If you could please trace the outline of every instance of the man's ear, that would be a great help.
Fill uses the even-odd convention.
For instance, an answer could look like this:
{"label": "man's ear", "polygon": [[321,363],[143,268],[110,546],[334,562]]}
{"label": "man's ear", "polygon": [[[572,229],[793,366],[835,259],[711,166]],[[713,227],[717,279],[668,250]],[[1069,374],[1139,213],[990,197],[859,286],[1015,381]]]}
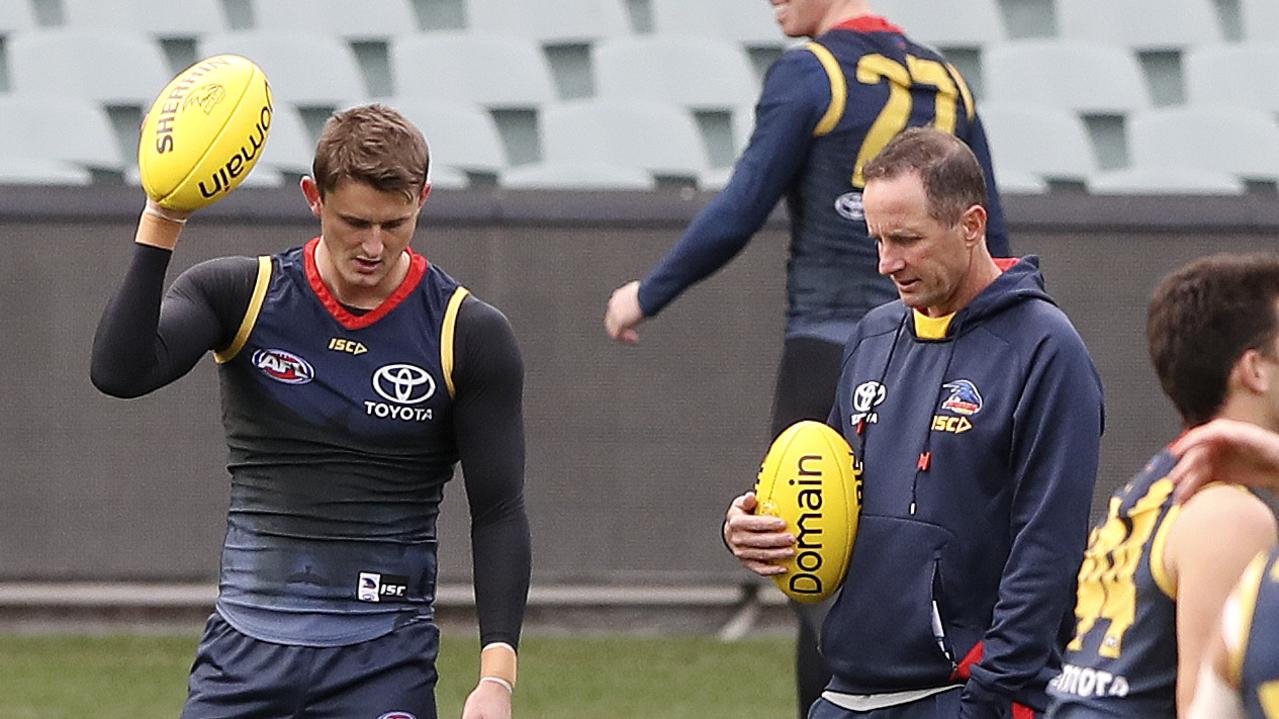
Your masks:
{"label": "man's ear", "polygon": [[432,187],[432,183],[428,181],[425,182],[420,196],[418,200],[418,209],[421,210],[430,194]]}
{"label": "man's ear", "polygon": [[300,181],[300,188],[314,216],[318,219],[321,215],[323,201],[322,197],[322,193],[315,180],[309,176],[303,176]]}
{"label": "man's ear", "polygon": [[1230,381],[1254,393],[1261,394],[1267,392],[1279,379],[1279,373],[1276,369],[1276,363],[1266,361],[1260,350],[1256,349],[1249,349],[1244,352],[1231,370]]}
{"label": "man's ear", "polygon": [[984,207],[974,204],[967,209],[961,216],[959,224],[963,231],[965,241],[970,247],[985,239],[987,223],[987,213]]}

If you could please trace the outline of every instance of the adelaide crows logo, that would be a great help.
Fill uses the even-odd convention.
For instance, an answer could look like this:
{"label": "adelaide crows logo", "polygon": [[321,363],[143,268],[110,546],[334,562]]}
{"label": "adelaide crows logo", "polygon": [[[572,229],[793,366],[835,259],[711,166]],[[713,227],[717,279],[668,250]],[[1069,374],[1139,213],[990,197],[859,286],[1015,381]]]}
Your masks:
{"label": "adelaide crows logo", "polygon": [[982,409],[983,401],[980,393],[974,383],[966,379],[959,379],[944,384],[943,389],[949,390],[949,394],[941,404],[941,408],[962,416],[973,416]]}

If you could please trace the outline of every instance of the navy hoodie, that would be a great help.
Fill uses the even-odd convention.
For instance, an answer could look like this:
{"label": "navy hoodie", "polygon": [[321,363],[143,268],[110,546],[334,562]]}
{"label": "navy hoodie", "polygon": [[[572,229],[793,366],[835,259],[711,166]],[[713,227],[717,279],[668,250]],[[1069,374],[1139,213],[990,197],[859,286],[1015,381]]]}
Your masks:
{"label": "navy hoodie", "polygon": [[1060,648],[1070,637],[1075,578],[1086,540],[1103,420],[1101,381],[1081,338],[1044,289],[1037,258],[1028,256],[1012,265],[940,330],[897,301],[870,311],[849,339],[829,424],[844,434],[857,456],[864,485],[860,525],[847,578],[823,628],[821,649],[834,673],[831,689],[852,694],[874,694],[941,686],[965,680],[962,717],[1006,717],[1012,701],[1044,710],[1046,682],[1060,669]]}

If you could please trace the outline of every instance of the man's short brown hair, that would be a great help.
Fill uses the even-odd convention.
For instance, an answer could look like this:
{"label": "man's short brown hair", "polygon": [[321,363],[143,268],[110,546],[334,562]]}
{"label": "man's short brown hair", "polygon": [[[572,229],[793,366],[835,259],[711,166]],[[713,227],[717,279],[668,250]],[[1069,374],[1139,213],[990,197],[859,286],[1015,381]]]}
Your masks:
{"label": "man's short brown hair", "polygon": [[326,122],[319,138],[313,163],[313,176],[322,193],[332,192],[342,181],[350,180],[365,183],[380,191],[401,193],[415,200],[420,194],[426,181],[429,167],[429,150],[423,135],[408,119],[391,107],[379,103],[354,107],[335,113]]}
{"label": "man's short brown hair", "polygon": [[965,211],[974,205],[986,206],[987,199],[985,178],[981,165],[969,147],[955,136],[932,128],[910,128],[896,136],[863,168],[863,177],[866,183],[879,179],[892,179],[908,172],[914,172],[921,178],[931,217],[948,226],[957,224]]}
{"label": "man's short brown hair", "polygon": [[1242,355],[1251,348],[1270,355],[1279,327],[1279,253],[1266,252],[1251,254],[1217,254],[1193,262],[1165,277],[1154,291],[1147,315],[1147,336],[1150,355],[1163,388],[1189,427],[1208,422],[1219,412],[1226,399],[1229,374]]}

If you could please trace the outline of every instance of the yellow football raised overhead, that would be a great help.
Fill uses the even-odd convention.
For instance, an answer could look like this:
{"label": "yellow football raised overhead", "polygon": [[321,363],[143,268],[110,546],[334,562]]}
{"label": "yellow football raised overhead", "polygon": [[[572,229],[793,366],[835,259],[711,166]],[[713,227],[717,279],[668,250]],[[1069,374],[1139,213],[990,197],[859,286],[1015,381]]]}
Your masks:
{"label": "yellow football raised overhead", "polygon": [[801,421],[786,429],[775,439],[762,463],[755,490],[759,504],[757,513],[779,517],[787,521],[787,530],[797,538],[796,556],[782,563],[788,572],[773,577],[779,588],[791,598],[804,603],[818,602],[828,598],[842,584],[851,557],[860,509],[860,488],[854,471],[852,449],[840,434],[821,422]]}
{"label": "yellow football raised overhead", "polygon": [[262,154],[270,129],[273,111],[271,91],[265,73],[251,61],[238,55],[218,55],[196,63],[182,72],[164,88],[149,111],[143,124],[139,147],[139,166],[142,185],[147,194],[167,209],[192,210],[212,204],[243,182]]}

